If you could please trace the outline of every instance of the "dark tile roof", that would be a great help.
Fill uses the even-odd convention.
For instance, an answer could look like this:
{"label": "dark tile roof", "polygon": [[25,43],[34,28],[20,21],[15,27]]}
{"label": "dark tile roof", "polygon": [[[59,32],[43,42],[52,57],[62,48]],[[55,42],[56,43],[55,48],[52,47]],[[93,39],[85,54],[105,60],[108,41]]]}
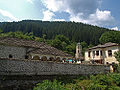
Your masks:
{"label": "dark tile roof", "polygon": [[119,46],[119,44],[115,43],[108,42],[110,43],[106,43],[103,45],[99,45],[89,48],[88,50],[99,48],[104,48],[114,46]]}
{"label": "dark tile roof", "polygon": [[35,50],[30,52],[30,53],[39,54],[49,55],[62,56],[71,57],[73,56],[62,51],[48,45],[42,42],[39,42],[31,40],[22,39],[14,38],[4,37],[0,37],[0,44],[10,45],[17,46],[29,47],[38,48],[36,49]]}
{"label": "dark tile roof", "polygon": [[0,44],[4,44],[11,45],[18,46],[31,47],[38,48],[46,44],[44,43],[38,42],[31,40],[22,39],[16,38],[2,37],[0,37]]}
{"label": "dark tile roof", "polygon": [[72,55],[66,53],[53,47],[48,47],[44,48],[46,47],[42,47],[38,49],[31,52],[29,53],[41,54],[45,55],[49,55],[62,56],[71,57]]}

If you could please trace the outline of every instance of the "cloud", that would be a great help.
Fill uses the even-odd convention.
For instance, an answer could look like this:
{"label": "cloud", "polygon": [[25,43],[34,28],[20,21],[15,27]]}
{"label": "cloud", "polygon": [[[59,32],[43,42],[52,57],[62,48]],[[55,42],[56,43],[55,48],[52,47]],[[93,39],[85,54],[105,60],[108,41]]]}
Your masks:
{"label": "cloud", "polygon": [[119,30],[118,27],[114,27],[112,28],[110,29],[112,30]]}
{"label": "cloud", "polygon": [[55,19],[52,21],[65,21],[65,19]]}
{"label": "cloud", "polygon": [[15,17],[9,12],[5,10],[0,9],[0,20],[2,21],[6,21],[10,22],[11,21],[18,21],[19,19]]}
{"label": "cloud", "polygon": [[42,0],[43,3],[46,7],[47,8],[52,11],[55,12],[59,11],[63,11],[68,12],[72,14],[79,14],[77,13],[81,12],[85,14],[91,13],[95,12],[97,7],[98,7],[99,3],[101,0],[74,0],[76,1],[72,0]]}
{"label": "cloud", "polygon": [[83,13],[79,13],[75,16],[71,15],[70,17],[70,21],[74,21],[81,22],[85,23],[90,24],[101,26],[105,26],[114,25],[112,24],[116,21],[114,21],[114,17],[111,16],[111,12],[109,11],[100,11],[98,8],[94,14],[89,14],[88,18],[84,18],[84,14]]}
{"label": "cloud", "polygon": [[42,0],[42,2],[46,7],[47,8],[51,11],[56,12],[56,11],[60,11],[62,6],[63,6],[63,1],[61,0],[62,1],[58,0]]}
{"label": "cloud", "polygon": [[54,13],[48,10],[47,10],[43,12],[44,18],[43,16],[43,21],[51,21],[53,16],[54,16]]}
{"label": "cloud", "polygon": [[27,2],[31,3],[32,4],[33,4],[33,0],[27,0]]}
{"label": "cloud", "polygon": [[42,1],[44,5],[47,9],[48,10],[52,11],[53,13],[58,12],[65,12],[69,13],[70,17],[69,18],[70,21],[81,22],[94,25],[103,26],[108,26],[115,23],[114,21],[115,21],[113,16],[112,16],[110,11],[105,10],[103,11],[99,9],[100,6],[102,2],[102,0],[42,0]]}

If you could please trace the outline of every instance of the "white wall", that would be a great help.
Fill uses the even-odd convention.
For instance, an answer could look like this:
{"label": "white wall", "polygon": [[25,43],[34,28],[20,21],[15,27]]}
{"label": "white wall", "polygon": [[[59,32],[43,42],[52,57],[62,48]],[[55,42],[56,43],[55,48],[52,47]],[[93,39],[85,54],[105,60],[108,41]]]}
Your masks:
{"label": "white wall", "polygon": [[[104,60],[104,64],[106,64],[107,61],[110,65],[111,64],[114,62],[114,63],[118,63],[116,60],[115,56],[114,58],[114,53],[119,50],[120,47],[118,46],[114,46],[112,47],[108,47],[101,49],[103,48],[94,49],[90,50],[91,53],[90,54],[91,57],[88,57],[89,50],[88,52],[87,50],[85,53],[85,61],[96,60],[104,59],[102,60]],[[93,52],[94,50],[96,54],[96,50],[97,52],[99,49],[99,56],[95,55],[95,57],[93,57]],[[108,50],[112,50],[112,57],[109,57],[108,54]],[[101,57],[100,52],[102,49],[102,55]]]}
{"label": "white wall", "polygon": [[[108,63],[112,63],[113,62],[118,63],[116,60],[115,56],[114,58],[114,53],[118,51],[119,49],[118,48],[120,47],[115,46],[113,47],[109,47],[105,48],[105,55],[106,55],[105,59],[105,63],[108,62]],[[108,54],[108,50],[112,50],[112,57],[109,57]]]}

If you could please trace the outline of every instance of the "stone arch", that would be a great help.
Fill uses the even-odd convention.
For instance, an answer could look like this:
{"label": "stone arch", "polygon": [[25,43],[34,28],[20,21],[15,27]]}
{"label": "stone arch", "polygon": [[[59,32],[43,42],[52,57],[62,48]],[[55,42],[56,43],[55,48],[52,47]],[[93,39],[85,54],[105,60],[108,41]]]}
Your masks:
{"label": "stone arch", "polygon": [[55,61],[54,57],[50,57],[49,60],[50,61]]}
{"label": "stone arch", "polygon": [[33,56],[33,60],[40,60],[40,57],[36,55],[37,56]]}
{"label": "stone arch", "polygon": [[44,56],[40,59],[43,61],[47,61],[47,57],[45,56]]}
{"label": "stone arch", "polygon": [[60,57],[57,57],[56,60],[56,62],[61,62],[61,61]]}

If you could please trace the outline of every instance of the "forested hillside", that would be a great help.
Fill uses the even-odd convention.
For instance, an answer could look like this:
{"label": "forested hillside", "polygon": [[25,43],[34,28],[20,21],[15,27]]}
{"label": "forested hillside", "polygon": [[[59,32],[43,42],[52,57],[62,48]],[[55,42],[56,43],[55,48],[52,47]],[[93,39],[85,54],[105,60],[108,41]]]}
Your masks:
{"label": "forested hillside", "polygon": [[51,22],[47,21],[31,20],[22,20],[24,21],[14,22],[6,22],[0,23],[0,29],[2,29],[4,33],[7,32],[13,31],[12,32],[18,31],[22,31],[24,33],[28,33],[33,32],[34,35],[38,37],[41,37],[42,39],[42,35],[45,34],[46,36],[45,40],[46,39],[54,39],[56,35],[60,35],[59,34],[63,35],[67,37],[71,40],[75,42],[81,42],[85,41],[88,45],[91,44],[95,45],[99,44],[99,39],[102,33],[106,32],[107,30],[108,32],[108,29],[102,28],[95,26],[93,26],[81,23],[69,22]]}

